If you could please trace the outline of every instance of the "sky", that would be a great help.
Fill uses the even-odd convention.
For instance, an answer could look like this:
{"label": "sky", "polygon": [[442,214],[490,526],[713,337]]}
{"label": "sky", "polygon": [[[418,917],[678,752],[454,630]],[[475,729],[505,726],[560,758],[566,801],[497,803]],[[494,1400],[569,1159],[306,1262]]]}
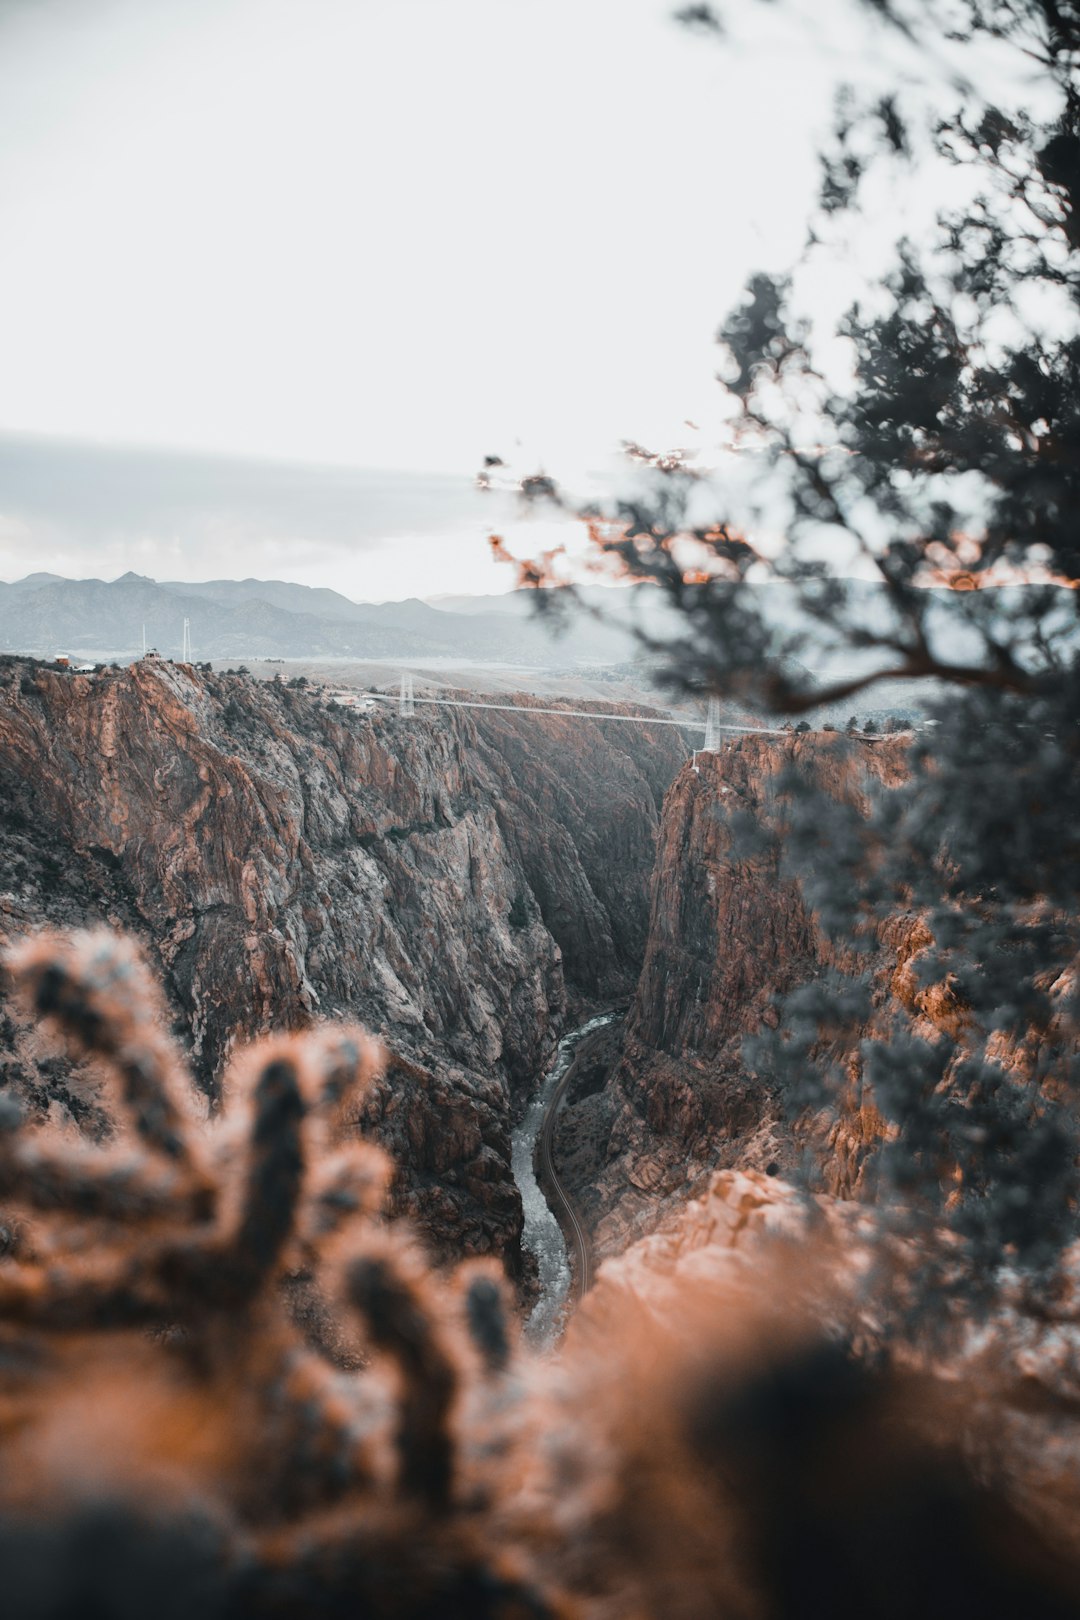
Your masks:
{"label": "sky", "polygon": [[[836,78],[882,70],[842,3],[778,7],[738,0],[738,30],[721,47],[676,25],[664,0],[0,0],[0,579],[38,570],[111,578],[131,567],[159,578],[284,577],[370,599],[511,586],[484,543],[492,512],[473,497],[469,481],[486,453],[572,480],[606,470],[621,439],[667,448],[719,423],[714,330],[753,267],[782,268],[798,254],[816,181],[815,142],[828,121]],[[525,530],[499,510],[499,527],[527,550],[560,537],[558,525]]]}

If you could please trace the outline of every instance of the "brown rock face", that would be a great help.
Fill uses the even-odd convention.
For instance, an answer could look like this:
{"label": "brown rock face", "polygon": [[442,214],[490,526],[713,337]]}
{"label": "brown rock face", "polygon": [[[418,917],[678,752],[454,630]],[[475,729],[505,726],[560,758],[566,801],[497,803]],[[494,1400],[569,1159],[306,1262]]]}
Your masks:
{"label": "brown rock face", "polygon": [[[647,1344],[651,1363],[670,1384],[678,1351],[718,1333],[733,1347],[754,1323],[749,1343],[750,1364],[758,1370],[795,1327],[800,1310],[812,1326],[888,1353],[897,1346],[888,1324],[896,1307],[895,1279],[886,1285],[872,1223],[857,1203],[820,1194],[808,1200],[790,1184],[754,1170],[727,1169],[706,1178],[698,1196],[671,1210],[658,1228],[603,1265],[568,1328],[564,1359],[571,1369],[602,1352],[608,1382],[620,1388],[619,1354],[631,1358],[637,1345]],[[950,1395],[933,1420],[961,1418],[966,1452],[1007,1476],[1010,1494],[1042,1536],[1077,1555],[1080,1475],[1080,1243],[1065,1251],[1058,1292],[1033,1315],[1024,1288],[1006,1289],[991,1319],[957,1320],[954,1338],[904,1344],[903,1363],[920,1374],[919,1413],[933,1412],[933,1387]]]}
{"label": "brown rock face", "polygon": [[[796,878],[782,873],[781,852],[771,841],[745,853],[735,833],[740,822],[763,826],[780,770],[792,761],[833,797],[863,808],[870,792],[901,781],[905,745],[901,739],[864,740],[797,736],[782,738],[744,735],[681,771],[665,799],[653,884],[649,932],[640,979],[606,1086],[574,1101],[562,1124],[558,1149],[569,1183],[592,1224],[598,1255],[615,1252],[695,1190],[719,1166],[775,1171],[792,1166],[798,1146],[778,1124],[777,1100],[744,1067],[741,1041],[770,1018],[770,999],[813,977],[826,965],[843,966],[816,926]],[[837,1163],[855,1178],[862,1158],[849,1133],[860,1125],[856,1114],[832,1146]]]}
{"label": "brown rock face", "polygon": [[[543,1069],[572,997],[586,1004],[630,992],[644,948],[658,805],[684,751],[674,730],[431,708],[408,721],[392,710],[354,715],[305,690],[152,661],[89,678],[7,660],[0,674],[0,939],[43,924],[106,921],[139,934],[159,967],[200,1082],[211,1099],[231,1046],[265,1031],[347,1014],[383,1036],[396,1058],[370,1103],[371,1121],[404,1170],[397,1201],[417,1215],[438,1247],[458,1253],[495,1250],[515,1259],[522,1212],[508,1164],[511,1111]],[[43,1105],[52,1100],[90,1118],[83,1088],[5,1014],[0,1051],[6,1080]]]}

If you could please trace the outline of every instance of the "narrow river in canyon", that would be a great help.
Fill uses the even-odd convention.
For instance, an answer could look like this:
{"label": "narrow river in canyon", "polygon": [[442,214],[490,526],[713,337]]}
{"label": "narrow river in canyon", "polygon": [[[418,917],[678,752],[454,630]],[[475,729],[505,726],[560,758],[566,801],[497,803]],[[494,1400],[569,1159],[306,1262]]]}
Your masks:
{"label": "narrow river in canyon", "polygon": [[512,1168],[524,1208],[523,1244],[537,1259],[541,1294],[526,1323],[525,1336],[531,1344],[542,1347],[554,1342],[562,1328],[572,1279],[569,1257],[563,1231],[539,1185],[535,1169],[536,1144],[551,1102],[574,1059],[577,1047],[584,1038],[614,1020],[614,1012],[598,1016],[564,1036],[558,1044],[554,1061],[521,1121],[512,1134]]}

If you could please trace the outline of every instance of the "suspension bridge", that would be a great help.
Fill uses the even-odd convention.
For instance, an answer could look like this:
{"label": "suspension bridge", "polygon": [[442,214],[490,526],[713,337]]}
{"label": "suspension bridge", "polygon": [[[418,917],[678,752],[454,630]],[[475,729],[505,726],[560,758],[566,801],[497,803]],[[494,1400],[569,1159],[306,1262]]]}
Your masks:
{"label": "suspension bridge", "polygon": [[704,733],[703,744],[695,752],[717,752],[725,734],[743,735],[758,734],[783,736],[791,733],[785,729],[723,723],[720,718],[720,700],[709,698],[706,719],[649,714],[636,715],[582,708],[523,706],[517,704],[416,694],[412,675],[402,674],[399,693],[368,692],[369,699],[396,706],[404,717],[414,717],[418,704],[463,709],[477,709],[512,713],[518,716],[549,716],[651,726],[667,726]]}

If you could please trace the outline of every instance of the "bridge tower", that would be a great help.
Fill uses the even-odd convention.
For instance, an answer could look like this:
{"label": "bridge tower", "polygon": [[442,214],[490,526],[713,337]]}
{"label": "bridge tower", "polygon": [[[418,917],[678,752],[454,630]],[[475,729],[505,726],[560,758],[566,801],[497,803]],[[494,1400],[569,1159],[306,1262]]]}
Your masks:
{"label": "bridge tower", "polygon": [[188,663],[193,661],[190,630],[190,620],[186,616],[183,621],[182,654],[181,662]]}
{"label": "bridge tower", "polygon": [[415,713],[413,678],[411,673],[403,672],[401,676],[400,693],[400,710],[403,717],[413,717]]}
{"label": "bridge tower", "polygon": [[708,704],[705,737],[701,752],[717,752],[721,745],[720,714],[720,700],[715,697],[709,697]]}

